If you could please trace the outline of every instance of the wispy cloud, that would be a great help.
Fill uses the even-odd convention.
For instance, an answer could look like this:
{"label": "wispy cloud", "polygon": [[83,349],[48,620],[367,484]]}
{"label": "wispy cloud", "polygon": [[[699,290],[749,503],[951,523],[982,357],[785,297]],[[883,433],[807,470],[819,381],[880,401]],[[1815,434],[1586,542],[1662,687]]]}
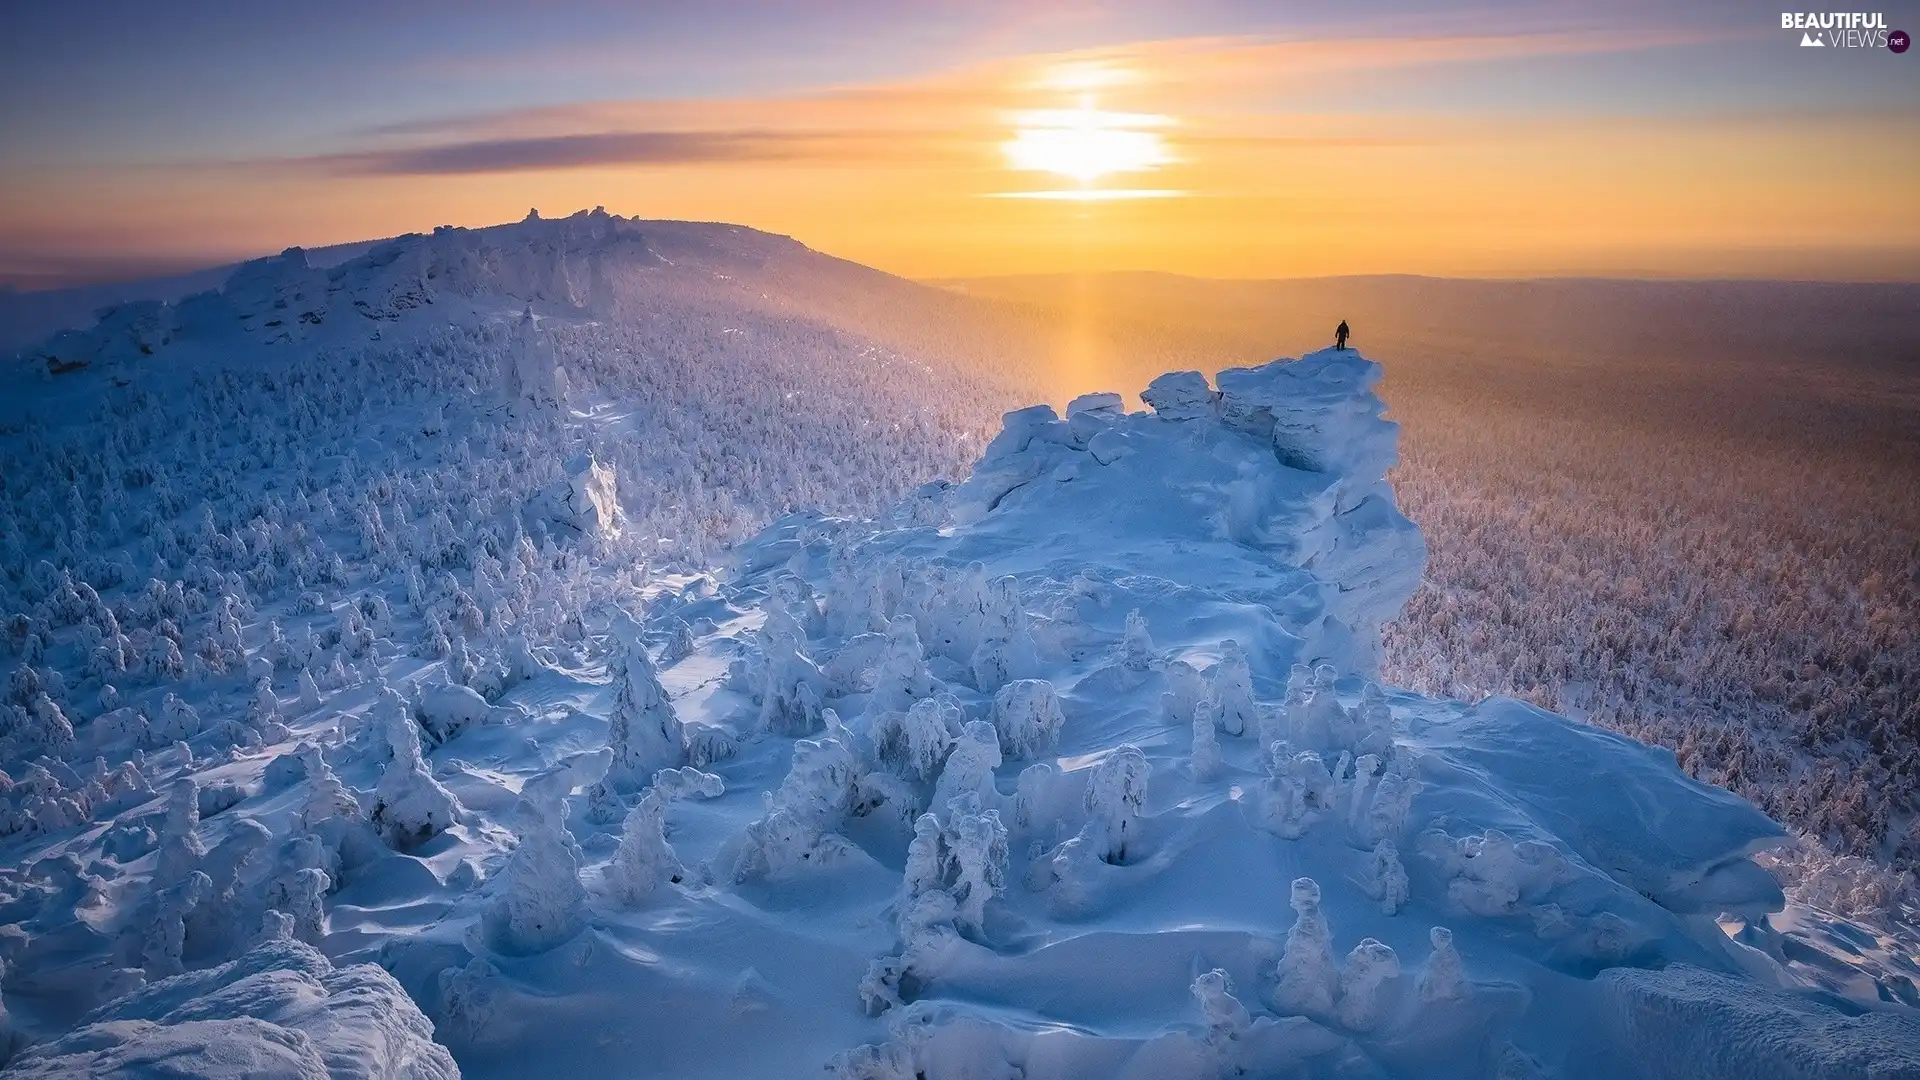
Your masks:
{"label": "wispy cloud", "polygon": [[929,164],[948,163],[984,153],[979,140],[957,139],[944,131],[774,130],[751,129],[631,130],[432,142],[249,163],[249,167],[341,177],[408,177],[474,175],[619,167],[653,167],[785,163],[795,165],[871,166],[906,163]]}
{"label": "wispy cloud", "polygon": [[[1262,100],[1269,111],[1280,111],[1288,91],[1338,77],[1426,66],[1668,47],[1703,41],[1699,30],[1352,37],[1303,40],[1261,36],[1182,38],[993,61],[911,80],[839,86],[769,97],[584,102],[410,120],[365,130],[366,146],[284,163],[340,175],[371,176],[450,175],[596,167],[771,162],[903,160],[914,155],[936,154],[998,126],[1009,112],[1058,102],[1057,72],[1096,69],[1128,75],[1101,88],[1111,103],[1208,114],[1219,101]],[[1183,142],[1247,138],[1259,122],[1243,112],[1222,130],[1219,122],[1190,125]]]}
{"label": "wispy cloud", "polygon": [[421,176],[507,172],[623,165],[660,165],[776,161],[805,156],[818,137],[793,133],[756,131],[624,131],[521,138],[485,139],[318,156],[291,163],[343,175],[378,176]]}

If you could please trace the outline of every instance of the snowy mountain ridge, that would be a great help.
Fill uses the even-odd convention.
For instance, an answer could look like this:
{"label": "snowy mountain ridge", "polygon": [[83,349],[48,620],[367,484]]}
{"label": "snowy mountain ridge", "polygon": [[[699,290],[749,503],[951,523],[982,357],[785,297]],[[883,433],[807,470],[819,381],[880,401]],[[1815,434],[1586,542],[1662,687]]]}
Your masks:
{"label": "snowy mountain ridge", "polygon": [[180,339],[218,336],[235,326],[262,344],[289,344],[320,336],[323,327],[391,322],[416,309],[443,302],[489,297],[567,313],[608,313],[613,299],[609,275],[626,266],[656,262],[640,223],[595,209],[548,222],[533,214],[520,223],[475,230],[449,226],[396,238],[328,269],[311,266],[300,247],[240,265],[219,289],[193,294],[173,304],[139,300],[103,309],[94,328],[60,333],[28,354],[55,371],[72,370],[95,361],[145,356]]}
{"label": "snowy mountain ridge", "polygon": [[[1442,702],[1377,684],[1378,633],[1418,585],[1426,548],[1385,482],[1398,435],[1375,392],[1381,368],[1353,351],[1153,381],[1131,414],[1116,393],[1009,412],[974,464],[960,410],[1004,389],[842,330],[906,284],[747,230],[576,217],[403,241],[319,277],[292,257],[251,267],[148,356],[105,319],[89,362],[35,384],[47,421],[0,433],[11,485],[0,490],[9,679],[1,722],[0,957],[9,1074],[141,1076],[158,1060],[189,1073],[445,1078],[558,1074],[858,1078],[1846,1076],[1915,1076],[1920,1028],[1894,974],[1867,976],[1808,947],[1848,929],[1779,925],[1780,887],[1749,859],[1783,832],[1741,799],[1686,778],[1667,754],[1512,701]],[[292,362],[238,363],[237,341]]]}
{"label": "snowy mountain ridge", "polygon": [[[1442,703],[1371,683],[1373,636],[1416,584],[1424,549],[1379,478],[1392,459],[1393,432],[1370,389],[1379,367],[1355,354],[1330,352],[1220,375],[1217,390],[1193,372],[1163,376],[1142,393],[1153,413],[1125,415],[1111,394],[1013,413],[965,484],[923,492],[905,527],[878,532],[814,517],[789,519],[745,547],[740,593],[770,609],[761,643],[733,668],[771,729],[827,734],[797,747],[783,793],[798,785],[844,810],[844,823],[780,829],[786,849],[749,858],[753,881],[818,860],[891,861],[865,821],[905,797],[918,813],[893,914],[898,936],[861,982],[889,1037],[834,1059],[840,1076],[1627,1075],[1847,1075],[1864,1062],[1907,1076],[1918,1025],[1903,1011],[1858,1020],[1793,995],[1764,917],[1783,906],[1778,885],[1748,859],[1785,834],[1742,800],[1684,777],[1667,754],[1516,702]],[[1819,1050],[1757,1071],[1740,1044],[1758,1015],[1797,1025]],[[844,799],[818,786],[816,744],[859,761]],[[872,683],[846,678],[849,654],[878,657]],[[1179,1031],[1190,981],[1201,1034]],[[991,902],[967,917],[982,882],[999,883]],[[1689,1010],[1701,1027],[1668,1026],[1674,1009]],[[1741,943],[1712,917],[1745,920]],[[1668,1059],[1677,1040],[1690,1043],[1683,1070]]]}

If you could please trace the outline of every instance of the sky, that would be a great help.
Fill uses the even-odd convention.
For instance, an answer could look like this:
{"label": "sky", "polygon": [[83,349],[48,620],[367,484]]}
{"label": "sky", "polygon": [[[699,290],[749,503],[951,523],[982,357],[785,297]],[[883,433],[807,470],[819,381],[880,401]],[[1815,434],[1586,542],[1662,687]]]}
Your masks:
{"label": "sky", "polygon": [[[1385,2],[760,0],[664,4],[591,0],[335,0],[325,6],[206,0],[3,2],[0,36],[0,282],[26,289],[155,274],[277,251],[593,207],[640,217],[730,221],[793,236],[820,250],[917,278],[1091,270],[1152,270],[1238,279],[1383,272],[1508,277],[1575,275],[1920,280],[1920,53],[1871,44],[1806,46],[1776,8],[1752,3]],[[1888,30],[1920,30],[1920,0],[1877,13]]]}

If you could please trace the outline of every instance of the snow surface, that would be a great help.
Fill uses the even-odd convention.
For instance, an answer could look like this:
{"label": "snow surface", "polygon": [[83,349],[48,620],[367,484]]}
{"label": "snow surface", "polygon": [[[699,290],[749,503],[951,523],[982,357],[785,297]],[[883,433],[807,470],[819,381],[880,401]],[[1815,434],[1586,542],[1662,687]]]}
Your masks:
{"label": "snow surface", "polygon": [[[1381,368],[1350,350],[1152,383],[1133,414],[1116,393],[1012,412],[962,483],[931,479],[878,517],[790,513],[707,564],[694,503],[735,472],[791,498],[864,475],[854,444],[879,439],[893,387],[727,444],[627,425],[629,376],[565,350],[616,340],[624,288],[676,259],[722,266],[698,234],[582,215],[402,240],[325,271],[294,254],[242,268],[224,293],[123,313],[33,354],[58,379],[156,379],[151,365],[196,363],[235,342],[355,363],[282,380],[256,350],[207,383],[241,442],[189,432],[169,462],[162,405],[136,403],[105,457],[28,429],[49,464],[6,504],[23,570],[7,575],[10,604],[0,922],[6,1075],[454,1076],[591,1075],[842,1078],[1920,1076],[1920,1020],[1901,1000],[1894,949],[1792,911],[1753,857],[1784,833],[1742,800],[1683,776],[1670,755],[1513,701],[1440,701],[1376,685],[1379,633],[1419,583],[1426,549],[1383,479],[1398,436],[1374,392]],[[701,415],[729,385],[742,413],[793,371],[772,364],[671,386],[671,407]],[[727,259],[777,263],[790,242],[717,231]],[[47,417],[79,428],[71,383],[34,391]],[[394,351],[334,354],[376,327]],[[85,498],[110,469],[137,495]],[[661,478],[624,467],[645,437]],[[713,331],[697,303],[672,312],[699,336]],[[864,495],[879,512],[908,472]],[[147,513],[143,540],[107,519]],[[1871,975],[1836,958],[1879,951]],[[233,389],[269,378],[278,398]]]}
{"label": "snow surface", "polygon": [[268,1078],[396,1080],[452,1080],[461,1074],[445,1048],[432,1041],[432,1025],[390,975],[371,963],[338,968],[308,945],[286,940],[270,940],[232,961],[210,969],[178,975],[127,994],[84,1018],[77,1030],[25,1052],[10,1065],[6,1075],[51,1078],[83,1075],[92,1078],[205,1077],[209,1080],[264,1080]]}

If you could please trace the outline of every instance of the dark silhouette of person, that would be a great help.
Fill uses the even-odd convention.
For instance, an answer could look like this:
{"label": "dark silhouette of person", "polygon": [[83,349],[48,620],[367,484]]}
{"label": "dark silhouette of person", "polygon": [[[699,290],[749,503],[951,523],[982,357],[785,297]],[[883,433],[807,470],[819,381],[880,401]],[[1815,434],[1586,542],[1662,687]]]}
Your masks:
{"label": "dark silhouette of person", "polygon": [[1346,344],[1350,333],[1348,325],[1343,319],[1336,328],[1336,348],[1342,350],[1346,349]]}

